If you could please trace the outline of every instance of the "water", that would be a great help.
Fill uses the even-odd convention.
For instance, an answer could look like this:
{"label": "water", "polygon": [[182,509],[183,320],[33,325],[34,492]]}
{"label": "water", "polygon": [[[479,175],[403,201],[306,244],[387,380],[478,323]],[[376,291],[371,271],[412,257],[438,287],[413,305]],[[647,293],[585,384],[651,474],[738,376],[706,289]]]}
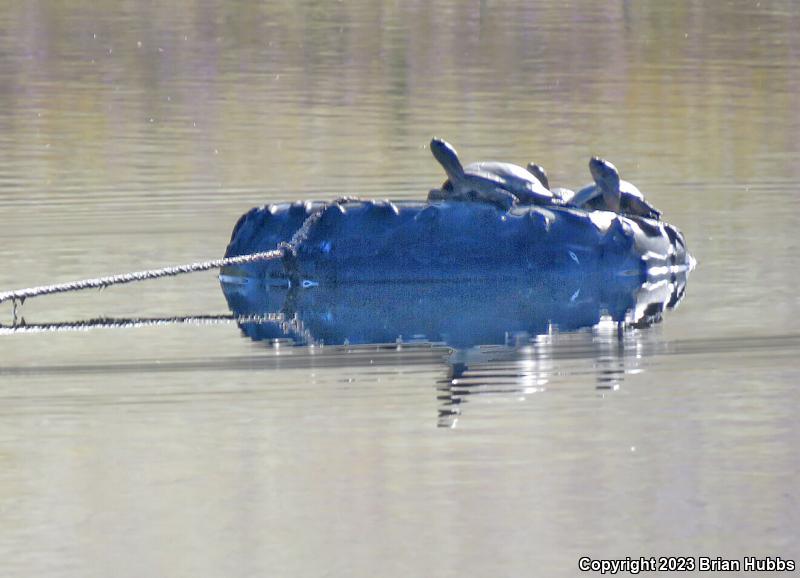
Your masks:
{"label": "water", "polygon": [[[380,347],[271,348],[244,338],[234,324],[222,322],[0,336],[0,554],[5,575],[73,576],[576,575],[578,558],[665,555],[777,556],[798,559],[798,439],[798,269],[800,105],[800,8],[791,1],[709,3],[383,2],[288,2],[265,5],[184,1],[164,6],[133,3],[8,3],[0,9],[0,207],[0,288],[8,289],[220,257],[238,216],[252,206],[279,200],[335,198],[343,193],[413,200],[444,179],[425,145],[434,134],[452,141],[466,161],[493,158],[544,164],[554,185],[576,187],[588,182],[587,160],[594,153],[610,158],[683,231],[699,265],[689,280],[686,299],[659,324],[618,337],[613,327],[540,337],[516,349],[492,347],[455,353],[430,343]],[[25,302],[26,323],[66,322],[102,317],[127,318],[225,314],[226,304],[213,273]]]}

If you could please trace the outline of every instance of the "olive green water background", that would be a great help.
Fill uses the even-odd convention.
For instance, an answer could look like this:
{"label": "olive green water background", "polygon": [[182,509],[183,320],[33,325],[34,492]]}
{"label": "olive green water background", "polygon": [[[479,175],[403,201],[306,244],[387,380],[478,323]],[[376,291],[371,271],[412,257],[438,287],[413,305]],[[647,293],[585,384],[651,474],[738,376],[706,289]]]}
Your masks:
{"label": "olive green water background", "polygon": [[[790,1],[675,2],[315,1],[257,3],[180,0],[168,3],[56,1],[0,2],[0,290],[221,257],[237,217],[252,206],[280,200],[335,198],[341,194],[416,200],[445,178],[426,146],[433,134],[450,139],[466,161],[491,158],[544,164],[554,185],[578,187],[589,181],[587,162],[592,153],[611,159],[685,235],[699,266],[690,278],[686,299],[659,326],[625,336],[625,355],[606,329],[549,339],[511,356],[501,351],[470,384],[451,384],[443,347],[274,349],[244,339],[234,324],[175,326],[0,336],[0,576],[577,576],[578,558],[666,555],[779,556],[800,561],[798,384],[800,252],[800,5]],[[226,313],[226,306],[213,273],[29,301],[21,309],[27,323],[121,317]],[[11,320],[11,307],[1,305],[3,324]]]}

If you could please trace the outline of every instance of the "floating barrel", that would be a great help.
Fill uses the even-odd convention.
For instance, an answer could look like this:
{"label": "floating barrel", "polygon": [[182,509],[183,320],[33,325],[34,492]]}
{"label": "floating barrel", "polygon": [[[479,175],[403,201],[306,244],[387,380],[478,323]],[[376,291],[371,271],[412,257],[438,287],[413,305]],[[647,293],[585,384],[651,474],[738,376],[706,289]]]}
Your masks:
{"label": "floating barrel", "polygon": [[[296,247],[295,272],[310,285],[335,285],[355,283],[408,283],[452,281],[518,280],[533,282],[545,272],[557,272],[605,279],[623,276],[643,282],[690,270],[693,262],[680,231],[665,222],[639,218],[629,218],[603,211],[590,212],[574,208],[527,206],[505,211],[488,204],[467,202],[349,201],[345,203],[314,202],[273,205],[251,209],[236,224],[225,257],[230,257],[274,249],[281,243],[289,242],[312,214],[319,213]],[[222,277],[243,276],[264,279],[276,285],[287,284],[287,274],[281,261],[269,261],[224,268]]]}

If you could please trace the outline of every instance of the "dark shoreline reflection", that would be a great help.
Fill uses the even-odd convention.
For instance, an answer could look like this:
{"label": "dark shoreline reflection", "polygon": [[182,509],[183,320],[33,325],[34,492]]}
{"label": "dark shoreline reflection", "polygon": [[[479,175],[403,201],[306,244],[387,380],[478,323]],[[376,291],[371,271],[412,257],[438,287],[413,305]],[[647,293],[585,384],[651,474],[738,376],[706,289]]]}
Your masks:
{"label": "dark shoreline reflection", "polygon": [[262,280],[244,277],[221,277],[222,289],[235,316],[271,316],[275,321],[239,322],[243,335],[255,341],[286,344],[287,340],[299,345],[360,345],[420,343],[444,344],[449,347],[446,377],[437,383],[440,427],[454,427],[464,404],[479,397],[499,395],[521,397],[544,390],[567,358],[593,359],[595,387],[600,394],[618,389],[626,374],[640,370],[637,353],[647,328],[661,321],[664,312],[678,305],[685,294],[687,277],[685,271],[642,282],[636,277],[602,275],[542,274],[533,283],[512,279],[476,282],[409,284],[365,284],[291,289],[269,286]]}

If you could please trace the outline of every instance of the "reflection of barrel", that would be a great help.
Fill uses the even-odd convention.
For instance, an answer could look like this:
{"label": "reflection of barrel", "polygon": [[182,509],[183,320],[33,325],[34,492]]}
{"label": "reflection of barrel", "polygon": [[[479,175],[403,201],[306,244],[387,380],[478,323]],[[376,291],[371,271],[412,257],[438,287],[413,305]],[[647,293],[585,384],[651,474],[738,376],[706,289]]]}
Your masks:
{"label": "reflection of barrel", "polygon": [[552,330],[571,331],[595,325],[603,313],[618,321],[629,320],[631,312],[647,310],[650,297],[660,313],[665,302],[656,300],[670,297],[650,290],[632,276],[604,280],[573,273],[550,272],[541,275],[531,283],[508,279],[501,284],[488,281],[436,282],[397,284],[342,284],[290,290],[267,286],[263,280],[241,278],[235,282],[223,282],[223,291],[233,312],[241,316],[260,316],[286,310],[286,303],[291,303],[292,326],[275,323],[242,323],[243,332],[255,340],[272,339],[288,337],[300,342],[312,341],[330,344],[353,343],[392,343],[398,339],[443,342],[459,347],[482,344],[504,344],[515,334],[538,335]]}
{"label": "reflection of barrel", "polygon": [[[671,274],[676,268],[687,268],[690,260],[680,233],[670,225],[645,219],[633,220],[605,212],[589,212],[561,207],[520,207],[506,213],[486,203],[439,203],[358,201],[345,204],[299,203],[256,208],[245,214],[236,225],[225,256],[233,256],[273,249],[282,241],[288,241],[313,211],[323,210],[321,217],[297,249],[297,267],[302,278],[325,285],[342,283],[460,281],[493,280],[504,283],[510,280],[534,281],[545,272],[572,273],[602,279],[623,276],[643,281],[650,276]],[[275,261],[226,268],[222,274],[275,278],[283,277],[283,265]]]}

